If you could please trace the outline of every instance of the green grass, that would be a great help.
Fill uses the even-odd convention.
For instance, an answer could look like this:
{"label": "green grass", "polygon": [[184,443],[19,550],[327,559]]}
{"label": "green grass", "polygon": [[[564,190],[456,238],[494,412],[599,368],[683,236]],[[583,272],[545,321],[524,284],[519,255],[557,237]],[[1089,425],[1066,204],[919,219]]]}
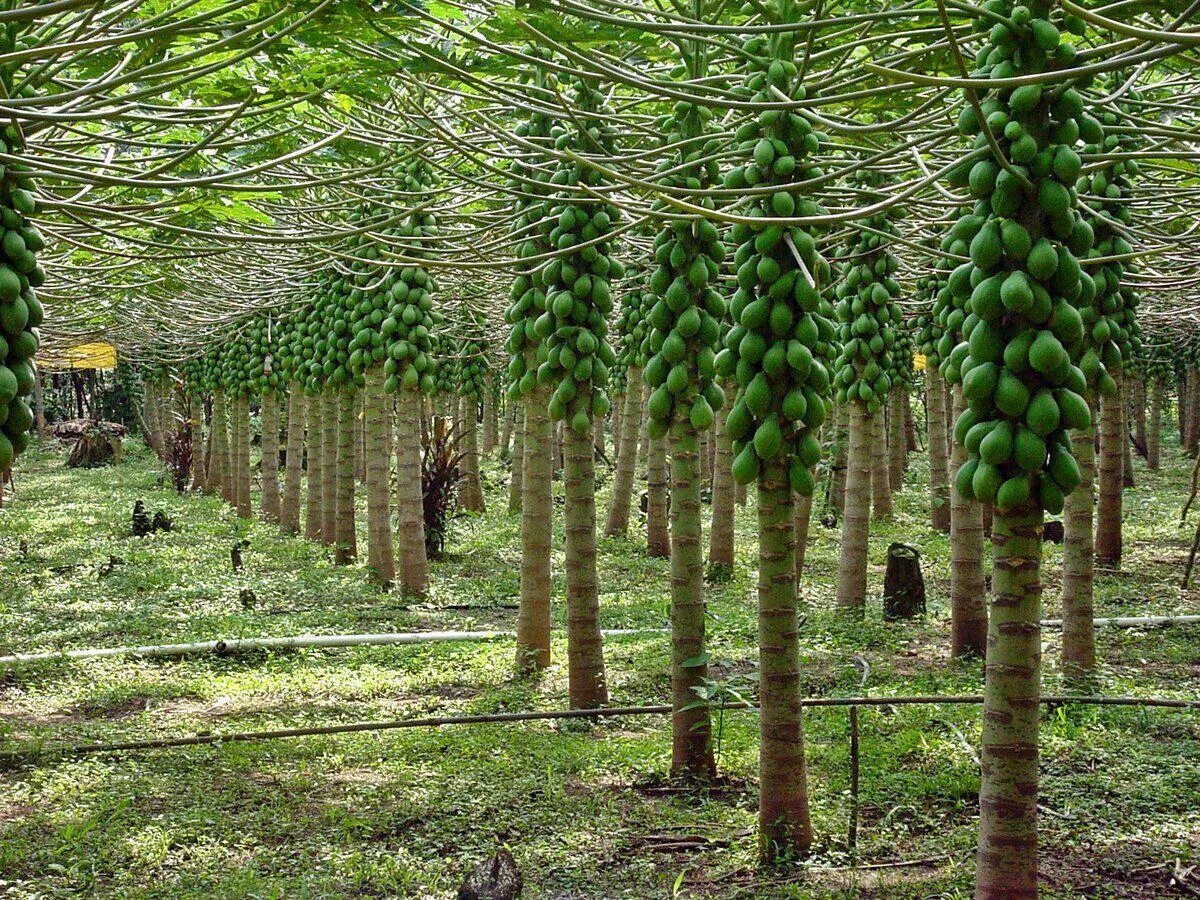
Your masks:
{"label": "green grass", "polygon": [[[847,710],[815,709],[806,716],[810,784],[819,846],[809,865],[755,870],[756,722],[749,712],[726,715],[720,765],[728,780],[704,795],[673,792],[663,785],[671,747],[663,717],[611,720],[592,727],[549,722],[397,731],[87,757],[14,767],[0,776],[0,889],[8,896],[232,897],[451,896],[465,873],[502,842],[514,850],[531,898],[671,897],[675,883],[686,897],[969,897],[979,778],[967,743],[978,746],[976,707],[863,709],[860,863],[928,860],[912,867],[849,871]],[[16,652],[250,636],[430,629],[510,628],[514,624],[520,526],[504,509],[506,471],[498,460],[486,461],[487,515],[455,521],[446,559],[434,565],[432,594],[420,603],[371,590],[362,567],[333,568],[324,549],[241,520],[215,498],[174,495],[145,451],[134,451],[119,468],[67,471],[57,456],[30,454],[17,471],[17,494],[0,514],[0,650]],[[561,626],[552,669],[538,683],[511,679],[512,642],[384,647],[160,660],[113,659],[25,666],[0,675],[0,748],[274,728],[439,714],[562,708],[567,703]],[[1174,865],[1200,863],[1200,717],[1192,712],[1073,708],[1048,713],[1043,736],[1043,869],[1048,897],[1171,897]],[[864,622],[846,623],[831,611],[839,534],[814,522],[805,584],[802,638],[806,690],[817,696],[859,693],[859,655],[870,664],[866,693],[973,693],[981,688],[980,669],[948,660],[948,542],[926,527],[925,476],[917,456],[892,521],[872,528],[871,585],[878,592],[886,546],[896,539],[920,546],[931,599],[926,620],[906,625],[880,622],[877,598]],[[1196,613],[1200,594],[1177,589],[1191,529],[1177,525],[1188,469],[1174,456],[1157,476],[1137,465],[1138,487],[1126,495],[1126,566],[1097,582],[1097,615]],[[1200,629],[1102,630],[1103,692],[1143,696],[1200,697]],[[668,616],[667,562],[646,557],[634,522],[630,539],[600,542],[603,627],[661,629]],[[731,581],[709,592],[716,676],[752,674],[755,665],[754,510],[738,511],[738,561]],[[664,703],[669,689],[667,637],[652,633],[612,639],[606,648],[613,704]],[[129,512],[138,497],[172,515],[177,531],[139,539],[129,535]],[[1047,616],[1056,616],[1060,547],[1046,553]],[[1045,688],[1059,689],[1057,633],[1046,632]],[[557,621],[563,625],[561,529],[554,560]],[[241,537],[250,540],[242,573],[231,571],[229,549]],[[692,848],[654,849],[666,835],[691,836]],[[239,598],[245,586],[257,596],[249,608]]]}

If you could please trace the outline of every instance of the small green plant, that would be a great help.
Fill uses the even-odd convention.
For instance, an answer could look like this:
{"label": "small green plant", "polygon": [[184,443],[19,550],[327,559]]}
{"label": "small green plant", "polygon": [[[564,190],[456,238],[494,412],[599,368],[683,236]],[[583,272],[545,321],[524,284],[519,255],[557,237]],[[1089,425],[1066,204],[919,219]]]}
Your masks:
{"label": "small green plant", "polygon": [[[731,673],[706,676],[693,690],[697,695],[697,699],[684,706],[683,710],[706,708],[715,714],[714,756],[716,763],[720,765],[725,720],[724,713],[729,706],[742,705],[752,710],[754,706],[752,697],[758,686],[758,673]],[[709,654],[705,653],[684,662],[683,667],[709,665],[712,661]],[[723,660],[713,664],[713,669],[719,673],[727,672],[733,661]]]}

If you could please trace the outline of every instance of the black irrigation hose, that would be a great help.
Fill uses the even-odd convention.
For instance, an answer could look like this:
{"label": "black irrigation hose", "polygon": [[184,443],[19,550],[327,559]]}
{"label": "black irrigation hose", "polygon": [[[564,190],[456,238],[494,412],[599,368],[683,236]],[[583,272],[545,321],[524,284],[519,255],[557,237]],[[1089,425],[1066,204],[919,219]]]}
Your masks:
{"label": "black irrigation hose", "polygon": [[[55,747],[41,746],[0,752],[0,769],[48,757],[68,758],[102,753],[135,751],[322,735],[330,735],[450,725],[470,725],[529,721],[671,714],[672,708],[668,705],[539,711],[419,718],[224,734],[203,734],[181,737]],[[984,703],[982,695],[952,696],[848,697],[809,698],[802,701],[804,707],[844,707],[922,705],[976,705]],[[1053,706],[1071,704],[1081,705],[1200,709],[1200,700],[1119,697],[1050,695],[1039,698],[1042,704]],[[747,704],[720,704],[723,709],[757,709]]]}

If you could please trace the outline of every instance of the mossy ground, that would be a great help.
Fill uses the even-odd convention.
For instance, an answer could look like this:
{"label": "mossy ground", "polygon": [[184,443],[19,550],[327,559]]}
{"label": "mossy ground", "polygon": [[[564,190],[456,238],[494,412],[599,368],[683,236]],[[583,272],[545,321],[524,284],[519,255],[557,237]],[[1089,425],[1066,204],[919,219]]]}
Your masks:
{"label": "mossy ground", "polygon": [[[531,898],[704,897],[969,897],[977,812],[978,707],[874,707],[862,710],[861,822],[856,856],[848,850],[848,717],[846,709],[814,709],[806,715],[809,775],[818,845],[810,861],[763,872],[755,869],[756,723],[751,713],[727,713],[721,732],[720,767],[728,779],[707,793],[677,792],[664,780],[671,750],[664,717],[613,719],[594,726],[545,722],[396,731],[94,756],[10,767],[0,775],[0,892],[7,896],[233,897],[452,896],[464,873],[504,842],[517,857]],[[455,521],[446,559],[433,565],[433,592],[419,603],[371,589],[363,567],[334,568],[324,549],[237,517],[215,498],[175,495],[143,450],[118,467],[91,471],[63,469],[60,453],[28,455],[17,470],[17,494],[0,514],[0,649],[16,652],[247,636],[512,627],[518,583],[519,522],[505,511],[506,471],[498,459],[484,462],[489,513]],[[0,674],[0,749],[206,732],[228,732],[440,714],[565,707],[565,644],[559,627],[553,668],[538,682],[512,680],[510,642],[388,647],[164,660],[113,659],[23,666]],[[1200,713],[1179,711],[1063,708],[1048,712],[1043,732],[1042,863],[1046,897],[1186,897],[1200,890],[1200,875],[1173,885],[1175,870],[1200,861]],[[892,520],[871,528],[871,587],[878,594],[886,545],[898,539],[921,547],[930,596],[928,618],[908,625],[880,622],[877,598],[864,622],[847,623],[831,611],[839,533],[814,522],[805,581],[802,638],[806,690],[814,696],[975,693],[981,688],[981,667],[948,660],[948,540],[928,530],[921,456],[917,455]],[[1177,588],[1192,528],[1178,525],[1188,466],[1173,452],[1161,475],[1137,465],[1138,487],[1126,493],[1126,564],[1098,580],[1097,615],[1200,613],[1200,593]],[[1101,692],[1137,696],[1200,697],[1200,628],[1101,630]],[[660,629],[668,619],[668,563],[646,557],[635,521],[630,538],[600,543],[604,627]],[[732,580],[709,593],[714,677],[744,679],[756,666],[754,514],[738,511],[738,560]],[[652,631],[610,640],[606,650],[613,704],[663,703],[669,694],[667,637]],[[129,512],[138,497],[173,517],[176,531],[140,539],[129,536]],[[1056,616],[1061,547],[1046,548],[1046,614]],[[1058,690],[1057,632],[1045,632],[1045,690]],[[248,539],[243,571],[231,570],[229,548]],[[556,594],[563,592],[560,520],[554,565]],[[602,467],[601,512],[606,506],[611,473]],[[851,870],[851,862],[911,864]]]}

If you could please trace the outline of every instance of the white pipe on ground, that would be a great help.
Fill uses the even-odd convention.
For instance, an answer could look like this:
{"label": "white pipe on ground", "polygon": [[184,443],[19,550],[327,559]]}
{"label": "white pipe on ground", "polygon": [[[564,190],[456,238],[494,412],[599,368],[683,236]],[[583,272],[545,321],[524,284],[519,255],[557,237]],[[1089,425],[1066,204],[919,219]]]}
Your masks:
{"label": "white pipe on ground", "polygon": [[[1095,626],[1128,627],[1175,625],[1186,624],[1200,624],[1200,615],[1182,615],[1180,616],[1146,617],[1129,617],[1097,618],[1093,620]],[[1062,619],[1048,619],[1041,622],[1042,627],[1055,628],[1062,627]]]}
{"label": "white pipe on ground", "polygon": [[[0,657],[0,665],[11,665],[34,661],[93,659],[123,656],[154,657],[177,657],[211,652],[222,655],[257,649],[277,650],[284,649],[319,648],[325,649],[357,646],[482,641],[516,637],[514,631],[432,631],[416,632],[341,635],[303,635],[288,637],[244,638],[175,644],[82,649],[7,655]],[[602,631],[602,635],[615,637],[642,634],[665,633],[667,629],[618,629]]]}

